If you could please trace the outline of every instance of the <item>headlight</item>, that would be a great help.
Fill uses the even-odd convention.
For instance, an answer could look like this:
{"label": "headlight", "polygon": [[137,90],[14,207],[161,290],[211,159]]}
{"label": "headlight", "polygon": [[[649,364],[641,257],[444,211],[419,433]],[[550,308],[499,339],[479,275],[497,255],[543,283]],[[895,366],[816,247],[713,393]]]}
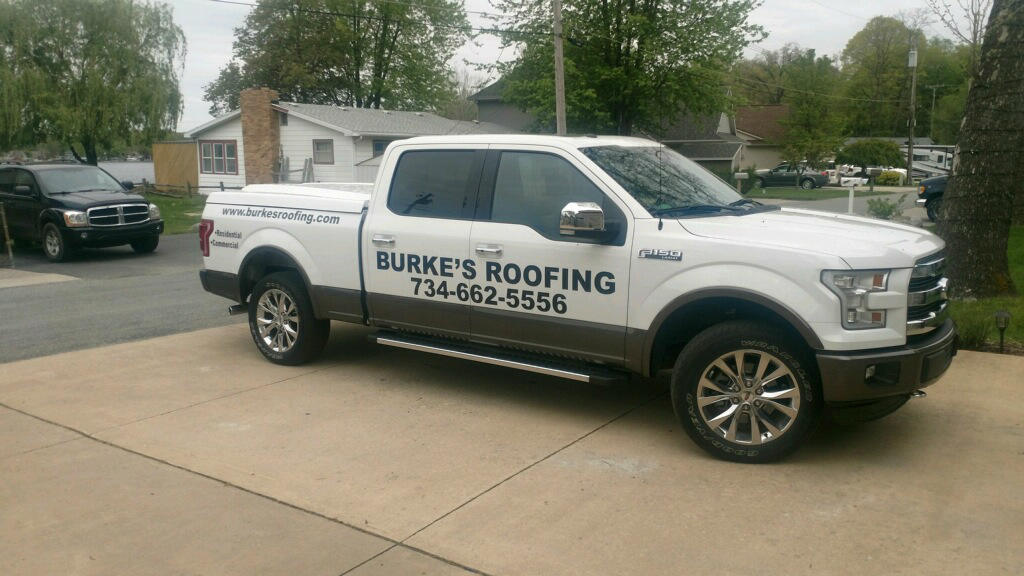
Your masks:
{"label": "headlight", "polygon": [[86,213],[79,211],[66,211],[62,214],[67,227],[82,227],[88,225],[88,219]]}
{"label": "headlight", "polygon": [[160,210],[158,206],[154,204],[149,204],[149,218],[152,220],[156,219],[160,219],[161,215]]}
{"label": "headlight", "polygon": [[867,307],[866,295],[872,292],[885,292],[890,270],[827,270],[822,272],[821,280],[830,290],[839,296],[841,303],[841,317],[843,328],[853,330],[859,329],[882,328],[886,323],[886,310],[874,310]]}

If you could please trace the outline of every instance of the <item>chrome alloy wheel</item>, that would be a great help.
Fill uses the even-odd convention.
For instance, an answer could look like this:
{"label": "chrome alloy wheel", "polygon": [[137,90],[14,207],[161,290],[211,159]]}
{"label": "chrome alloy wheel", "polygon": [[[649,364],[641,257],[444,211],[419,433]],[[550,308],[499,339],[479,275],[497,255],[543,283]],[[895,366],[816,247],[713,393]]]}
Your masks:
{"label": "chrome alloy wheel", "polygon": [[298,337],[299,325],[299,314],[297,306],[289,294],[279,289],[273,288],[263,293],[259,299],[256,314],[256,321],[260,337],[265,345],[275,353],[284,353],[291,349],[295,344]]}
{"label": "chrome alloy wheel", "polygon": [[60,255],[61,247],[61,241],[58,231],[52,228],[48,228],[44,241],[44,246],[47,253],[50,257],[55,258]]}
{"label": "chrome alloy wheel", "polygon": [[796,378],[781,360],[773,355],[760,350],[744,349],[722,355],[704,370],[697,388],[697,405],[703,422],[720,437],[737,444],[760,445],[779,439],[791,426],[799,413],[801,394]]}

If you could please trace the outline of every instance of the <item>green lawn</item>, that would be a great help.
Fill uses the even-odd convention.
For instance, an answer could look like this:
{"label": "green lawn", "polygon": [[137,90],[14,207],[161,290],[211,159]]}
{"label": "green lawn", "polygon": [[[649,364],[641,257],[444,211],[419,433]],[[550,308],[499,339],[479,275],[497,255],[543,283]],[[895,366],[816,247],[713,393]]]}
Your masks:
{"label": "green lawn", "polygon": [[[1024,351],[1024,296],[979,299],[971,301],[953,300],[950,305],[951,315],[957,323],[963,347],[971,349],[984,348],[986,343],[990,346],[998,344],[998,331],[995,326],[994,314],[997,310],[1004,309],[1010,312],[1012,316],[1004,337],[1010,348],[1019,351]],[[1011,228],[1008,250],[1009,267],[1013,282],[1018,291],[1024,290],[1024,225]]]}
{"label": "green lawn", "polygon": [[[763,199],[801,200],[801,201],[837,198],[847,198],[850,190],[842,188],[820,188],[809,190],[805,190],[798,187],[769,187],[762,189],[752,189],[745,196],[753,200]],[[882,195],[890,192],[870,192],[866,189],[858,189],[855,193],[855,197],[864,197]]]}
{"label": "green lawn", "polygon": [[165,222],[165,234],[178,234],[192,231],[192,227],[200,221],[206,197],[201,195],[197,195],[190,197],[172,197],[154,194],[145,194],[146,199],[160,208],[161,215]]}

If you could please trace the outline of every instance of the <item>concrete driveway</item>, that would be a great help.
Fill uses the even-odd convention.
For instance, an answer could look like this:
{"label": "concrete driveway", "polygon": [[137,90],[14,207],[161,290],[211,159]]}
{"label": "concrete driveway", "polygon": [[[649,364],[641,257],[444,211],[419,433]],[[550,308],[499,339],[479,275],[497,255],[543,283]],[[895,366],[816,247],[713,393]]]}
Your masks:
{"label": "concrete driveway", "polygon": [[270,365],[259,356],[242,324],[0,365],[0,574],[689,574],[693,573],[1018,574],[1024,571],[1024,501],[1017,492],[1024,474],[1024,358],[962,352],[944,379],[898,413],[868,426],[821,429],[809,445],[782,464],[759,466],[713,461],[688,441],[674,419],[662,382],[639,381],[627,389],[607,389],[369,344],[364,329],[336,324],[326,357],[317,363],[297,368]]}

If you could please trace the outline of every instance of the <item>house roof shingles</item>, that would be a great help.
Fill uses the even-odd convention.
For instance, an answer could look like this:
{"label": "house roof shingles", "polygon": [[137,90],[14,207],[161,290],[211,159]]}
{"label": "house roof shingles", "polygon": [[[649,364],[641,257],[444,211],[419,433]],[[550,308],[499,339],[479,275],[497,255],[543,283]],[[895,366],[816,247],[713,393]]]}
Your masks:
{"label": "house roof shingles", "polygon": [[787,105],[764,105],[760,106],[748,106],[736,108],[736,126],[737,130],[744,132],[772,144],[777,144],[783,137],[785,133],[785,127],[781,122],[789,116],[789,109]]}
{"label": "house roof shingles", "polygon": [[460,121],[448,119],[429,112],[412,112],[285,102],[280,102],[279,106],[287,110],[337,128],[342,131],[356,134],[406,136],[499,133],[508,133],[508,129],[493,123],[470,121]]}

